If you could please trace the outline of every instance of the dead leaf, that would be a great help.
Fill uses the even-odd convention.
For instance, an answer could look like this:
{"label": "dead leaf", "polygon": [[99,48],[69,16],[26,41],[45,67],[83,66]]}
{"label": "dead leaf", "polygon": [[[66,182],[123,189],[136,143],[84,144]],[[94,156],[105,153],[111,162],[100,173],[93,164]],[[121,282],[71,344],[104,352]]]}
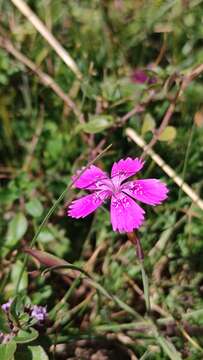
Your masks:
{"label": "dead leaf", "polygon": [[194,121],[196,126],[199,128],[203,127],[203,109],[201,110],[196,112],[194,116]]}

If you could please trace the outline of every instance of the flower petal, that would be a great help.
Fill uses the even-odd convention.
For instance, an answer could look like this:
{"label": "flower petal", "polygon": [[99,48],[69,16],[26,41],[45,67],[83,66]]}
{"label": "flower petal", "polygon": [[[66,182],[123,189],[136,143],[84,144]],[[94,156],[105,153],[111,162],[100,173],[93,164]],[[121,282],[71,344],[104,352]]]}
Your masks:
{"label": "flower petal", "polygon": [[85,217],[94,211],[109,197],[111,193],[107,191],[99,191],[82,197],[78,199],[73,201],[69,206],[67,215],[72,217],[75,218],[83,218]]}
{"label": "flower petal", "polygon": [[133,159],[129,157],[126,159],[122,159],[116,163],[117,162],[114,163],[112,168],[111,175],[113,182],[119,183],[120,184],[121,182],[129,177],[134,175],[143,167],[144,163],[141,159],[137,158]]}
{"label": "flower petal", "polygon": [[157,205],[163,202],[167,197],[168,189],[166,185],[157,179],[144,179],[142,180],[137,180],[128,182],[122,185],[121,190],[122,191],[134,198],[144,203],[151,205]]}
{"label": "flower petal", "polygon": [[116,197],[112,195],[111,204],[111,221],[113,228],[114,231],[125,232],[131,232],[135,229],[139,228],[142,224],[144,220],[144,210],[133,200],[128,196],[122,193],[118,193]]}
{"label": "flower petal", "polygon": [[[90,166],[90,167],[86,169],[78,179],[74,182],[75,187],[82,189],[95,190],[99,188],[99,181],[106,179],[108,179],[108,177],[106,173],[104,172],[99,168],[93,165]],[[74,181],[76,177],[80,174],[83,169],[77,171],[76,176],[75,174],[72,178]]]}

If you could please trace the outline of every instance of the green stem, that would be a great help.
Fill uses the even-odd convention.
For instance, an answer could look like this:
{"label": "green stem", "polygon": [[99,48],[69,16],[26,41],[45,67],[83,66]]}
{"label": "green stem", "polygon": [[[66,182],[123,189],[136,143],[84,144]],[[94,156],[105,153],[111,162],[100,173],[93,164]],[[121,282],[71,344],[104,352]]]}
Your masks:
{"label": "green stem", "polygon": [[[66,189],[65,189],[50,209],[45,217],[39,227],[30,244],[31,249],[34,245],[40,233],[44,227],[46,223],[61,201],[64,198],[69,187]],[[17,282],[16,289],[16,294],[18,294],[19,290],[20,283],[28,260],[28,255],[25,255],[23,262],[22,268]]]}
{"label": "green stem", "polygon": [[53,309],[49,312],[49,318],[53,321],[58,311],[60,311],[63,306],[64,303],[67,302],[68,298],[70,297],[72,293],[79,284],[81,280],[81,276],[77,278],[72,282],[72,283],[70,287],[63,297],[60,302],[55,305]]}
{"label": "green stem", "polygon": [[149,287],[149,282],[148,277],[145,271],[143,261],[140,261],[140,265],[142,277],[143,286],[144,290],[144,295],[146,307],[146,309],[149,315],[151,308],[150,300]]}
{"label": "green stem", "polygon": [[147,349],[140,359],[141,360],[146,360],[150,354],[150,351],[148,350]]}
{"label": "green stem", "polygon": [[[46,223],[53,213],[68,191],[70,191],[73,185],[86,170],[86,169],[94,163],[106,153],[112,145],[110,143],[110,145],[106,147],[103,151],[91,161],[87,164],[87,165],[74,179],[69,185],[61,194],[50,209],[40,225],[38,229],[31,242],[30,247],[33,247],[39,235]],[[18,278],[15,293],[18,294],[19,292],[19,288],[20,284],[28,259],[28,255],[25,255],[23,262],[22,268]]]}
{"label": "green stem", "polygon": [[144,253],[141,244],[140,239],[137,235],[133,234],[133,237],[131,233],[131,235],[129,238],[134,245],[135,243],[137,256],[141,270],[144,293],[144,297],[146,306],[146,309],[149,316],[150,314],[150,310],[151,308],[150,303],[149,284],[148,277],[145,271],[144,266]]}
{"label": "green stem", "polygon": [[90,284],[91,285],[101,293],[107,298],[115,302],[119,307],[125,311],[130,314],[137,319],[142,319],[142,317],[131,307],[125,303],[119,298],[115,295],[111,294],[100,284],[95,281],[96,280],[90,279],[89,278],[87,279]]}
{"label": "green stem", "polygon": [[75,266],[70,264],[65,265],[55,266],[46,269],[42,272],[45,274],[49,271],[54,271],[64,269],[73,269],[81,272],[81,274],[89,284],[97,290],[104,296],[110,300],[113,301],[118,305],[124,310],[135,318],[141,320],[142,318],[135,310],[128,305],[126,304],[119,298],[117,296],[110,293],[100,284],[95,280],[86,272],[78,267]]}
{"label": "green stem", "polygon": [[[187,168],[188,162],[190,151],[191,146],[194,132],[195,126],[195,122],[193,122],[192,128],[190,133],[188,142],[186,150],[184,162],[183,167],[182,174],[182,178],[183,182],[185,180],[185,176]],[[177,213],[179,202],[180,204],[181,197],[183,192],[182,189],[182,185],[179,189],[178,195],[178,199],[177,204],[176,211]]]}

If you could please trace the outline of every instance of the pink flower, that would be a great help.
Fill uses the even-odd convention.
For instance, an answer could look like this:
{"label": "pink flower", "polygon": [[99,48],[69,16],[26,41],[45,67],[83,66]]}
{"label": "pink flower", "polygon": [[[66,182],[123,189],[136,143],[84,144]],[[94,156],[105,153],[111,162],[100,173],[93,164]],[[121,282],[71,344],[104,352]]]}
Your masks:
{"label": "pink flower", "polygon": [[[112,226],[114,231],[125,232],[131,232],[141,226],[144,220],[145,211],[134,201],[134,199],[153,206],[162,203],[167,197],[168,190],[165,184],[156,179],[149,179],[135,180],[124,182],[124,180],[136,174],[143,167],[144,163],[141,159],[137,158],[133,159],[129,157],[126,159],[122,159],[116,163],[114,163],[111,172],[111,178],[109,178],[107,174],[99,168],[93,165],[90,166],[74,183],[77,188],[89,190],[91,193],[76,200],[71,203],[68,210],[68,215],[74,218],[84,218],[95,210],[104,203],[107,199],[111,198],[111,204],[110,209]],[[81,170],[77,172],[77,176],[80,174]],[[76,179],[75,175],[72,180]]]}
{"label": "pink flower", "polygon": [[132,82],[140,84],[147,84],[151,85],[156,83],[157,82],[157,78],[156,77],[151,75],[148,71],[139,68],[135,70],[134,71],[131,76],[131,78]]}

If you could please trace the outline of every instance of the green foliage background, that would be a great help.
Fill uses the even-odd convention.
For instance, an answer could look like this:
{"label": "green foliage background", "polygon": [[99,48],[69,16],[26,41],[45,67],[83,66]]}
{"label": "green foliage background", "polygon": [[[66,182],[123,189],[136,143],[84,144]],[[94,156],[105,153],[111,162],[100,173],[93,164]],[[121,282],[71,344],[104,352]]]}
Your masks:
{"label": "green foliage background", "polygon": [[[148,143],[153,136],[153,129],[159,126],[168,107],[175,95],[183,76],[203,62],[202,38],[203,34],[203,10],[202,1],[166,1],[94,0],[90,1],[38,0],[27,2],[76,62],[83,76],[79,81],[32,25],[9,0],[0,0],[0,36],[11,40],[16,48],[35,63],[36,67],[49,74],[53,79],[72,99],[84,115],[85,124],[81,124],[78,118],[49,87],[44,86],[34,74],[1,46],[0,51],[0,153],[1,157],[0,174],[1,185],[0,194],[0,243],[1,251],[0,280],[0,302],[4,303],[15,295],[15,289],[23,264],[24,255],[23,246],[28,246],[47,212],[67,186],[72,175],[79,168],[95,157],[97,145],[103,140],[113,146],[96,164],[109,171],[113,162],[128,156],[135,157],[142,155],[142,149],[128,140],[125,131],[127,127],[134,128]],[[156,177],[164,180],[170,188],[169,200],[157,208],[145,207],[147,218],[139,233],[145,256],[145,268],[149,277],[151,302],[156,305],[152,314],[162,335],[173,343],[182,358],[194,360],[203,358],[203,342],[201,334],[203,323],[203,238],[202,212],[148,156],[141,177]],[[27,345],[19,345],[14,359],[24,353],[26,359],[46,359],[45,351],[51,359],[54,355],[50,347],[54,342],[66,344],[77,339],[105,337],[113,333],[116,338],[121,331],[130,341],[122,345],[141,359],[142,355],[154,360],[176,358],[149,332],[142,330],[132,331],[133,317],[125,311],[120,312],[119,305],[97,293],[92,294],[91,301],[85,302],[91,291],[80,280],[69,293],[64,303],[59,302],[71,287],[59,274],[33,277],[30,272],[37,268],[30,257],[20,283],[21,295],[26,295],[33,304],[46,305],[50,314],[51,322],[35,342]],[[57,208],[39,235],[36,247],[83,268],[89,264],[88,269],[96,281],[146,319],[144,302],[135,286],[142,288],[140,269],[134,248],[125,235],[113,233],[109,219],[108,205],[86,219],[76,220],[67,217],[65,203],[69,198],[69,192],[67,198]],[[203,140],[203,81],[201,73],[186,89],[179,99],[169,125],[173,127],[164,140],[156,142],[155,150],[202,198]],[[187,319],[189,327],[196,326],[197,331],[191,333],[189,341],[180,331],[169,332],[164,319],[173,316],[180,324]],[[149,74],[158,80],[153,84],[140,84],[132,81],[132,75],[135,69],[150,69]],[[146,102],[150,92],[154,92],[153,101],[146,104],[144,111],[123,122],[119,120],[138,104]],[[102,247],[92,267],[88,261],[98,247]],[[65,320],[55,335],[54,324],[61,319]],[[10,346],[12,357],[16,347],[12,342]],[[62,359],[60,351],[55,354],[55,359]],[[57,304],[62,304],[59,312],[54,310]],[[159,62],[157,59],[163,49],[163,54]]]}

